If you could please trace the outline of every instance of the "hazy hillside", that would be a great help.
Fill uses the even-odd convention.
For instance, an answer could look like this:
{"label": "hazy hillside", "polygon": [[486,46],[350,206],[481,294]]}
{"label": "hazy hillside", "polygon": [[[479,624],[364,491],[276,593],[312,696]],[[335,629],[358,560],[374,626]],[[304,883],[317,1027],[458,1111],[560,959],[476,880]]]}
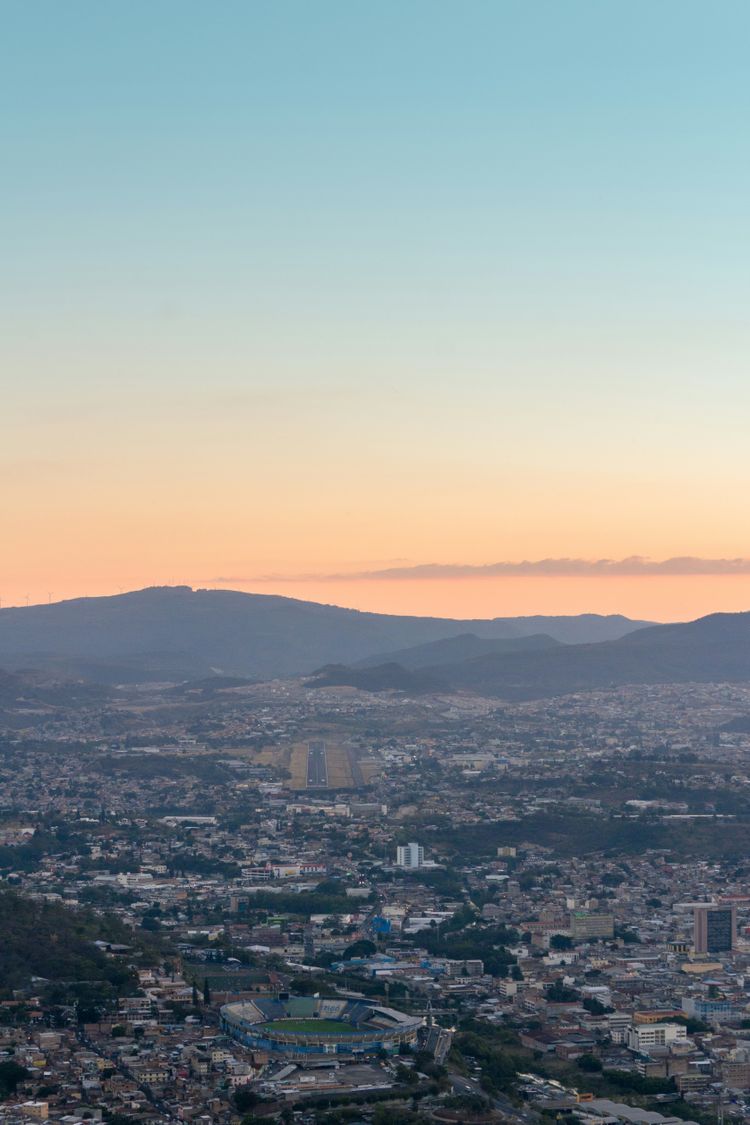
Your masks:
{"label": "hazy hillside", "polygon": [[528,636],[515,638],[485,639],[471,633],[464,633],[456,636],[384,654],[378,654],[358,663],[359,668],[373,667],[386,663],[396,663],[405,669],[416,670],[456,663],[486,655],[499,654],[510,654],[559,647],[560,642],[545,634],[532,634]]}
{"label": "hazy hillside", "polygon": [[14,674],[0,668],[0,709],[21,704],[62,708],[102,702],[111,696],[112,690],[95,683],[76,681],[58,680],[36,671],[22,671]]}
{"label": "hazy hillside", "polygon": [[0,665],[12,670],[22,666],[48,668],[61,677],[80,676],[109,683],[128,681],[196,679],[214,673],[263,679],[309,673],[324,664],[355,662],[376,654],[401,649],[471,632],[479,637],[516,637],[543,632],[559,641],[598,640],[621,636],[642,624],[617,616],[503,618],[473,621],[380,615],[280,597],[219,590],[192,590],[188,587],[159,587],[110,597],[78,599],[49,605],[0,609]]}
{"label": "hazy hillside", "polygon": [[13,675],[1,669],[0,670],[0,707],[13,704],[19,699],[29,692],[29,687],[19,676]]}
{"label": "hazy hillside", "polygon": [[569,646],[512,655],[491,655],[440,668],[441,675],[456,687],[508,699],[528,699],[632,683],[644,684],[737,681],[750,680],[750,613],[712,615],[690,623],[644,628],[616,641],[590,645]]}
{"label": "hazy hillside", "polygon": [[436,677],[420,671],[411,671],[396,663],[390,662],[367,668],[329,665],[317,671],[308,682],[311,687],[351,686],[369,692],[390,691],[394,690],[403,692],[409,695],[416,695],[449,690],[447,683]]}

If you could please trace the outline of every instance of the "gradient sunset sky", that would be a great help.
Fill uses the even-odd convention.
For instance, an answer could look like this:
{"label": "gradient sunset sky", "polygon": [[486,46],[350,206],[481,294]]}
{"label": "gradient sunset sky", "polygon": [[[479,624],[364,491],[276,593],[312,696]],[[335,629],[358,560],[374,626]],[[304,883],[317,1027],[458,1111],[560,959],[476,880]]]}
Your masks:
{"label": "gradient sunset sky", "polygon": [[[750,4],[683,0],[218,0],[4,0],[0,40],[1,194],[0,596],[4,606],[174,582],[279,593],[371,609],[459,616],[600,611],[666,620],[750,606],[750,301]],[[688,563],[590,565],[635,557]]]}

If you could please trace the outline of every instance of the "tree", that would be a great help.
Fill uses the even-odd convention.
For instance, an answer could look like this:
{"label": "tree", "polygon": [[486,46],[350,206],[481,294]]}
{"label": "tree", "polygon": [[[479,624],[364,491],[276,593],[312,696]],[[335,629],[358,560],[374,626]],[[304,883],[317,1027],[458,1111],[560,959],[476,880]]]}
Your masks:
{"label": "tree", "polygon": [[411,1110],[404,1108],[398,1108],[391,1104],[384,1104],[376,1107],[373,1118],[373,1125],[419,1125],[426,1120],[423,1116]]}
{"label": "tree", "polygon": [[549,1001],[559,1003],[572,1003],[579,999],[579,995],[578,991],[564,984],[562,978],[558,978],[546,991],[545,998]]}
{"label": "tree", "polygon": [[262,1098],[254,1091],[247,1086],[240,1086],[234,1091],[233,1098],[234,1104],[238,1111],[244,1114],[248,1111],[253,1109],[262,1102]]}
{"label": "tree", "polygon": [[589,1052],[580,1056],[577,1061],[577,1065],[582,1071],[589,1072],[597,1072],[602,1070],[602,1064],[600,1060]]}
{"label": "tree", "polygon": [[348,960],[358,958],[364,958],[372,956],[377,953],[377,947],[373,942],[366,939],[361,939],[348,947],[344,952],[343,959]]}
{"label": "tree", "polygon": [[205,1005],[211,1005],[211,995],[209,982],[206,976],[203,983],[203,1001]]}
{"label": "tree", "polygon": [[551,935],[549,943],[551,949],[560,950],[567,950],[573,948],[573,941],[571,937],[560,933]]}
{"label": "tree", "polygon": [[601,1015],[612,1011],[613,1009],[604,1004],[598,999],[595,997],[585,997],[581,1005],[592,1014],[597,1015]]}
{"label": "tree", "polygon": [[400,1063],[396,1067],[395,1073],[397,1081],[404,1084],[416,1084],[419,1080],[418,1075],[414,1069],[407,1067]]}
{"label": "tree", "polygon": [[322,881],[317,885],[313,893],[317,895],[341,896],[345,895],[345,886],[341,880],[333,878]]}
{"label": "tree", "polygon": [[0,1063],[0,1098],[5,1098],[15,1093],[16,1089],[20,1082],[28,1076],[28,1072],[26,1068],[11,1060]]}

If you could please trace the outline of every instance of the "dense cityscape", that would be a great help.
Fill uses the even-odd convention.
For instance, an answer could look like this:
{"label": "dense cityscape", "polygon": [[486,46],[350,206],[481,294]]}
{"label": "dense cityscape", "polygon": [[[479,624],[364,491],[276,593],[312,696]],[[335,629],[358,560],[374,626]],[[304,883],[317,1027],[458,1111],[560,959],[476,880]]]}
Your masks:
{"label": "dense cityscape", "polygon": [[87,692],[43,704],[19,698],[4,706],[0,779],[0,867],[3,877],[0,1030],[3,1121],[109,1122],[400,1121],[631,1122],[640,1125],[750,1117],[750,722],[750,690],[744,683],[631,687],[515,704],[464,694],[421,696],[312,685],[303,679],[249,685],[219,677],[178,686],[154,684]]}

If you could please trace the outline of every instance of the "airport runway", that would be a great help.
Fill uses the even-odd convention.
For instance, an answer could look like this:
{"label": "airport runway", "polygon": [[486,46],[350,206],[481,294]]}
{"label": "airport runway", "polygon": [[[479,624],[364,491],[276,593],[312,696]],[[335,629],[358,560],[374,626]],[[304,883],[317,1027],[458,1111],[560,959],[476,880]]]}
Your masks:
{"label": "airport runway", "polygon": [[328,782],[325,742],[318,740],[308,743],[307,780],[307,788],[320,787],[327,787]]}

